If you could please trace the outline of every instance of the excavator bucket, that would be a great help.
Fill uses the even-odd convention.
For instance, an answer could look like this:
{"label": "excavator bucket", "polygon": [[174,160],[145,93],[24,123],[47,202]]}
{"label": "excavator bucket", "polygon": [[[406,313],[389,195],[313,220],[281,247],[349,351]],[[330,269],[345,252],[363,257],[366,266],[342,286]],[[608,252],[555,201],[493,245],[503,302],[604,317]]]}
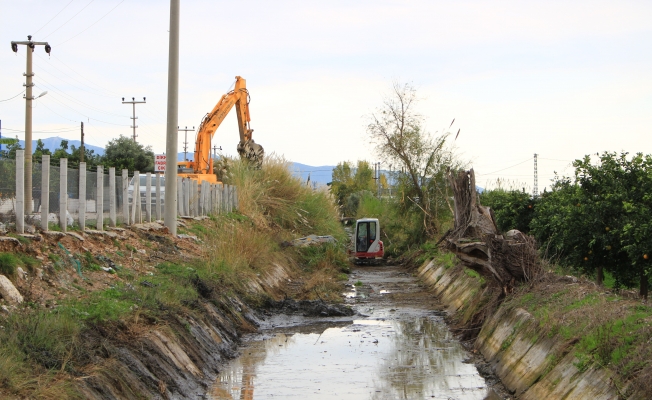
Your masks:
{"label": "excavator bucket", "polygon": [[262,146],[255,143],[253,139],[248,140],[239,142],[237,150],[241,158],[249,160],[257,169],[261,169],[264,157],[264,150]]}

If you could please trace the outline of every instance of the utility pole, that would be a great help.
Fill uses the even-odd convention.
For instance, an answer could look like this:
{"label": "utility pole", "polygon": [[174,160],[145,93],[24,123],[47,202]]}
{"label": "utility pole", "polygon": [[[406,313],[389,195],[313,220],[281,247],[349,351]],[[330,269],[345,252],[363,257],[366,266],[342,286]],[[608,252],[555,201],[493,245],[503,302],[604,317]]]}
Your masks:
{"label": "utility pole", "polygon": [[217,155],[217,150],[223,151],[222,150],[221,145],[220,147],[214,146],[213,147],[213,157],[211,158],[215,159]]}
{"label": "utility pole", "polygon": [[122,104],[132,104],[133,108],[133,117],[130,118],[133,120],[133,125],[130,127],[133,128],[133,137],[134,143],[136,140],[136,136],[137,138],[136,131],[137,126],[136,124],[136,120],[137,118],[135,112],[135,105],[137,104],[141,104],[146,103],[146,99],[147,98],[143,97],[143,101],[135,101],[135,97],[132,97],[132,101],[125,101],[125,99],[123,96],[122,100]]}
{"label": "utility pole", "polygon": [[177,177],[178,173],[176,156],[178,152],[178,132],[173,127],[178,125],[179,87],[179,41],[180,19],[180,0],[170,0],[169,56],[168,71],[168,89],[166,143],[166,152],[169,156],[166,159],[165,179],[166,183],[164,224],[175,238],[177,234]]}
{"label": "utility pole", "polygon": [[[25,171],[24,176],[25,188],[24,209],[26,213],[32,213],[32,120],[32,103],[35,98],[32,94],[32,88],[34,85],[32,81],[34,74],[32,68],[33,51],[37,45],[43,45],[47,54],[51,53],[51,46],[46,42],[32,42],[32,35],[28,35],[28,41],[11,41],[12,50],[16,53],[18,50],[18,45],[27,45],[26,66],[26,72],[23,74],[26,78],[26,82],[24,85],[26,88],[26,93],[24,97],[26,99],[25,126]],[[45,92],[37,97],[40,97],[47,92]]]}
{"label": "utility pole", "polygon": [[178,132],[182,131],[185,133],[184,146],[184,161],[187,161],[187,143],[188,145],[187,136],[187,132],[191,131],[194,132],[194,125],[192,129],[188,129],[186,125],[185,129],[179,129],[179,127],[177,128]]}
{"label": "utility pole", "polygon": [[377,185],[378,197],[380,200],[381,196],[381,181],[380,177],[381,175],[380,166],[380,162],[377,162]]}
{"label": "utility pole", "polygon": [[534,180],[533,193],[533,197],[536,198],[538,197],[538,176],[537,157],[538,156],[535,152],[534,157]]}
{"label": "utility pole", "polygon": [[85,151],[84,144],[84,125],[82,121],[81,124],[81,138],[80,157],[80,163],[85,161],[84,160]]}

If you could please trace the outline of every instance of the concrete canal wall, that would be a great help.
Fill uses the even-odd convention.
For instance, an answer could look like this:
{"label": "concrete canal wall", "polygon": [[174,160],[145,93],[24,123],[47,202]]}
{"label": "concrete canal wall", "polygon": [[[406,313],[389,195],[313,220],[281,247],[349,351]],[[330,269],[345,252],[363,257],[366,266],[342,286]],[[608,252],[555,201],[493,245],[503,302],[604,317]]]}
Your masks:
{"label": "concrete canal wall", "polygon": [[[551,336],[538,334],[539,321],[524,309],[501,306],[483,324],[474,346],[491,365],[494,371],[508,390],[512,391],[517,398],[528,400],[551,399],[577,400],[582,399],[601,400],[618,399],[617,389],[612,385],[612,373],[607,369],[592,367],[578,369],[580,363],[573,350],[574,342],[566,340],[558,335]],[[442,266],[432,260],[424,263],[418,270],[418,275],[438,296],[447,307],[448,312],[457,316],[463,323],[467,323],[486,295],[487,286],[482,278],[475,274],[466,272],[465,267],[458,265],[450,267]]]}

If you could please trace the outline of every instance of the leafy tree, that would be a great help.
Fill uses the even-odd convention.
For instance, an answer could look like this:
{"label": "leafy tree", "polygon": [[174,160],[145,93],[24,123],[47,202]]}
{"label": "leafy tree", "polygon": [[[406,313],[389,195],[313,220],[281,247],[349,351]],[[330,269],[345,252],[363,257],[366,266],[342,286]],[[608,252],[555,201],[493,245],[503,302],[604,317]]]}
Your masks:
{"label": "leafy tree", "polygon": [[[57,148],[51,156],[51,161],[57,163],[58,163],[60,158],[68,158],[68,168],[78,168],[81,161],[81,147],[79,148],[73,145],[69,146],[68,140],[62,140],[59,148]],[[85,148],[84,155],[84,161],[87,165],[87,169],[91,169],[99,165],[102,165],[102,157],[98,155],[92,150]]]}
{"label": "leafy tree", "polygon": [[40,139],[38,139],[36,144],[36,148],[33,154],[33,161],[37,162],[41,162],[43,154],[44,155],[51,155],[51,154],[50,150],[45,148],[43,141]]}
{"label": "leafy tree", "polygon": [[652,156],[639,153],[628,159],[628,153],[615,154],[606,152],[599,156],[599,163],[593,165],[589,156],[575,162],[576,177],[584,193],[592,232],[588,234],[592,239],[589,245],[597,262],[602,263],[612,272],[618,282],[628,285],[638,280],[641,295],[647,298],[649,276],[652,272],[652,266],[644,255],[652,256],[652,176]]}
{"label": "leafy tree", "polygon": [[102,159],[105,167],[115,167],[117,172],[125,168],[130,171],[149,172],[154,172],[154,154],[150,146],[145,146],[126,136],[121,135],[119,138],[109,141],[105,149],[105,153]]}
{"label": "leafy tree", "polygon": [[499,230],[504,232],[515,229],[528,234],[530,230],[530,223],[534,215],[534,205],[536,201],[530,195],[524,191],[512,190],[496,189],[494,190],[486,190],[479,196],[480,202],[483,206],[488,206],[493,210]]}
{"label": "leafy tree", "polygon": [[356,215],[362,193],[366,191],[375,191],[375,181],[373,176],[374,172],[369,162],[365,161],[357,161],[357,168],[352,168],[350,162],[345,161],[337,165],[333,170],[331,186],[331,191],[335,196],[337,201],[345,215],[352,216]]}
{"label": "leafy tree", "polygon": [[443,133],[435,137],[424,130],[424,118],[415,111],[417,97],[415,88],[408,84],[394,83],[391,95],[385,98],[381,107],[370,115],[367,132],[379,156],[388,164],[396,165],[401,171],[396,178],[402,196],[400,205],[404,213],[421,213],[423,232],[429,238],[439,232],[439,224],[442,217],[450,215],[451,208],[448,202],[446,175],[448,168],[461,168],[452,151],[445,146],[449,133]]}
{"label": "leafy tree", "polygon": [[0,144],[5,145],[0,153],[0,157],[3,161],[0,161],[0,198],[13,197],[15,192],[15,174],[16,176],[15,163],[11,159],[15,159],[16,150],[22,149],[19,144],[18,138],[0,138]]}
{"label": "leafy tree", "polygon": [[639,154],[628,159],[626,152],[620,154],[604,152],[596,163],[592,163],[591,157],[587,156],[574,162],[575,176],[573,180],[569,178],[557,179],[550,194],[545,192],[536,208],[531,225],[532,232],[545,248],[552,249],[564,263],[577,266],[586,273],[595,274],[598,282],[602,281],[603,269],[613,273],[617,285],[631,286],[638,281],[641,296],[647,297],[649,281],[652,274],[652,179],[652,156]]}
{"label": "leafy tree", "polygon": [[21,150],[23,149],[20,145],[17,137],[14,139],[8,138],[4,138],[0,139],[0,144],[6,145],[5,149],[0,152],[0,157],[6,159],[15,159],[17,150]]}

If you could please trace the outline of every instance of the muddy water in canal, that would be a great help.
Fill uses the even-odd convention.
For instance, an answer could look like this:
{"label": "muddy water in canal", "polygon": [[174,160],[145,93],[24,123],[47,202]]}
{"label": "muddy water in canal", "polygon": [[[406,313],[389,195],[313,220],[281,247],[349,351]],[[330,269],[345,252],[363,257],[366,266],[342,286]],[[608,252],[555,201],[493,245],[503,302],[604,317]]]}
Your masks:
{"label": "muddy water in canal", "polygon": [[224,367],[210,394],[211,399],[266,399],[270,398],[329,399],[485,399],[489,393],[485,380],[479,375],[468,354],[449,331],[441,315],[434,307],[437,303],[432,294],[424,290],[411,275],[399,267],[358,267],[350,277],[347,293],[342,294],[358,313],[352,317],[322,318],[277,315],[268,318],[260,333],[246,338],[240,357]]}

